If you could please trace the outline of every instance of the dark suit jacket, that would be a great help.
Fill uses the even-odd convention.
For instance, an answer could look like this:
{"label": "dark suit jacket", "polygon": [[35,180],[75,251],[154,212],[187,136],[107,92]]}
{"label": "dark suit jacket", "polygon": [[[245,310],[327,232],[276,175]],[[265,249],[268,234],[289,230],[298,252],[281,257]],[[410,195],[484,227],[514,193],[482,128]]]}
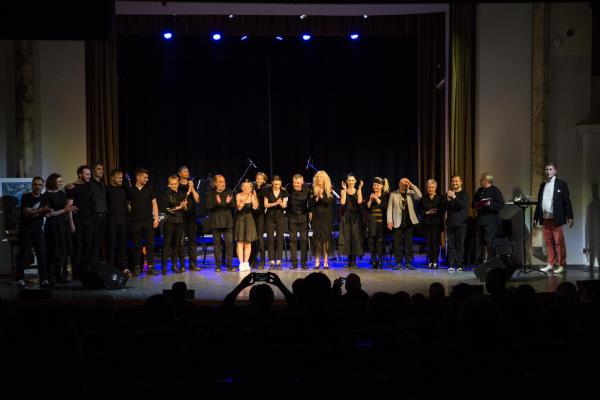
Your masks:
{"label": "dark suit jacket", "polygon": [[[573,219],[573,212],[568,187],[566,181],[555,178],[553,198],[553,212],[554,220],[556,225],[564,225],[567,221],[567,219]],[[534,220],[541,224],[543,217],[543,211],[542,206],[544,190],[546,182],[542,182],[539,189],[536,209],[534,216]]]}

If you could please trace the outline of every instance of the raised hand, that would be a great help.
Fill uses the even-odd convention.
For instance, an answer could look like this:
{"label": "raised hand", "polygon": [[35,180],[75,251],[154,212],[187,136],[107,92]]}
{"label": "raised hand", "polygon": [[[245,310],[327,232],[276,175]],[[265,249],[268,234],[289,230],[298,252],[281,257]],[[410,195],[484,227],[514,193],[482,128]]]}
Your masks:
{"label": "raised hand", "polygon": [[267,275],[267,282],[279,287],[279,286],[284,285],[279,277],[279,276],[272,272],[268,272]]}
{"label": "raised hand", "polygon": [[254,283],[255,273],[253,272],[245,276],[240,282],[239,286],[243,288],[250,286]]}
{"label": "raised hand", "polygon": [[342,181],[341,184],[342,190],[346,190],[347,189],[347,185],[345,181]]}
{"label": "raised hand", "polygon": [[226,203],[230,203],[232,199],[232,196],[230,195],[229,194],[226,198]]}
{"label": "raised hand", "polygon": [[358,188],[359,190],[362,189],[362,188],[364,184],[363,180],[360,180],[360,182]]}
{"label": "raised hand", "polygon": [[221,204],[221,199],[219,194],[217,192],[216,195],[216,202],[217,204]]}

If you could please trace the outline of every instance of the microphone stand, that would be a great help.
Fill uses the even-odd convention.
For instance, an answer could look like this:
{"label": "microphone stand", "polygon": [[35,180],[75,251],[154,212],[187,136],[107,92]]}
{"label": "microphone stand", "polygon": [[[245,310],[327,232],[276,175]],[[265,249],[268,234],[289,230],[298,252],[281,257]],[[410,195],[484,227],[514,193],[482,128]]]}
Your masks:
{"label": "microphone stand", "polygon": [[[307,162],[307,168],[305,169],[311,169],[316,172],[320,171],[311,163],[312,156],[311,158],[310,156]],[[340,199],[340,195],[332,188],[333,193],[338,200]]]}
{"label": "microphone stand", "polygon": [[238,188],[244,178],[250,169],[253,165],[254,164],[249,161],[248,160],[248,165],[240,178],[237,182],[233,190],[234,193],[237,193]]}

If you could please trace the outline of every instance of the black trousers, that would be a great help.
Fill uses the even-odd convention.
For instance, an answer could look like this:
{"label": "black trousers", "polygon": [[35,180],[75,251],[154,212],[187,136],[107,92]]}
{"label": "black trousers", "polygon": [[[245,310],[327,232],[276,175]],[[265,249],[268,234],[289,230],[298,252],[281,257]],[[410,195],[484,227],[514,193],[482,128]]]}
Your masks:
{"label": "black trousers", "polygon": [[[176,268],[177,264],[177,260],[179,257],[179,252],[181,245],[181,241],[183,233],[183,223],[173,223],[166,221],[163,227],[163,240],[162,263],[163,271],[166,271],[167,261],[171,257],[172,268]],[[182,263],[181,268],[185,267]]]}
{"label": "black trousers", "polygon": [[428,250],[427,255],[427,263],[438,263],[440,243],[441,227],[438,225],[424,225],[424,228],[426,236]]}
{"label": "black trousers", "polygon": [[368,238],[368,242],[369,250],[371,254],[371,262],[383,262],[384,256],[385,228],[382,222],[370,222],[369,225]]}
{"label": "black trousers", "polygon": [[212,232],[214,244],[214,252],[215,262],[216,266],[221,266],[223,261],[222,259],[223,253],[223,242],[224,240],[225,255],[226,261],[229,266],[232,262],[233,254],[233,237],[232,228],[221,228],[219,229],[212,229]]}
{"label": "black trousers", "polygon": [[119,269],[123,269],[127,263],[126,247],[127,243],[127,222],[125,218],[109,218],[108,223],[108,252],[108,263]]}
{"label": "black trousers", "polygon": [[179,250],[179,256],[182,260],[180,261],[182,269],[184,265],[183,259],[185,255],[185,242],[184,238],[187,237],[187,241],[189,262],[189,267],[196,266],[197,260],[197,244],[196,240],[197,236],[197,223],[195,219],[188,220],[184,220],[182,227],[181,246]]}
{"label": "black trousers", "polygon": [[447,258],[449,266],[460,265],[464,264],[464,245],[466,233],[467,228],[465,224],[460,226],[446,226],[447,248],[448,255]]}
{"label": "black trousers", "polygon": [[40,281],[46,280],[50,279],[47,268],[46,259],[46,255],[45,238],[43,230],[41,228],[27,229],[22,230],[19,235],[19,251],[17,273],[17,279],[25,279],[24,270],[29,264],[28,259],[32,246],[37,260],[38,269],[38,273]]}
{"label": "black trousers", "polygon": [[99,261],[103,259],[102,254],[102,250],[106,239],[107,219],[106,214],[92,213],[92,225],[93,229],[92,234],[90,259],[92,262]]}
{"label": "black trousers", "polygon": [[132,238],[134,246],[134,267],[141,267],[143,263],[141,251],[142,243],[142,237],[145,243],[147,254],[147,261],[149,266],[154,266],[154,236],[153,219],[146,219],[144,220],[132,220]]}
{"label": "black trousers", "polygon": [[267,232],[268,244],[268,251],[269,261],[282,260],[285,226],[285,219],[283,214],[272,216],[267,216],[265,219],[265,227]]}
{"label": "black trousers", "polygon": [[405,264],[413,264],[413,225],[406,227],[393,228],[394,256],[396,264],[400,264],[404,258]]}
{"label": "black trousers", "polygon": [[83,270],[88,269],[91,260],[91,256],[93,233],[93,224],[91,218],[78,218],[75,214],[72,219],[74,219],[75,231],[72,236],[73,242],[73,253],[71,261],[73,274],[74,278],[78,278]]}
{"label": "black trousers", "polygon": [[288,225],[290,237],[290,244],[291,260],[294,265],[298,263],[297,256],[297,243],[298,241],[297,236],[299,231],[300,235],[301,265],[306,265],[308,257],[307,258],[308,244],[308,214],[300,214],[298,215],[288,215]]}
{"label": "black trousers", "polygon": [[[482,225],[478,225],[477,228],[475,250],[475,261],[477,265],[492,257],[495,256],[495,240],[497,223],[492,223],[490,224]],[[484,255],[484,248],[486,253],[484,257]]]}
{"label": "black trousers", "polygon": [[258,240],[252,242],[251,255],[249,261],[250,263],[255,264],[258,256],[260,253],[260,259],[264,264],[265,258],[265,243],[263,238],[265,231],[265,216],[262,212],[257,215],[254,215],[254,220],[256,227],[258,238]]}

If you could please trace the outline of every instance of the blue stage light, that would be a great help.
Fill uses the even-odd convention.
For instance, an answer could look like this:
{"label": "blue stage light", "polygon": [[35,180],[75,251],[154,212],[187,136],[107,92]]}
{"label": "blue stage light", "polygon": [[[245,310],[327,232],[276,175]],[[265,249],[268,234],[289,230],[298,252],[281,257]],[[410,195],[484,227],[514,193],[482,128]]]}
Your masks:
{"label": "blue stage light", "polygon": [[243,35],[241,38],[242,41],[246,40],[248,37],[248,35]]}
{"label": "blue stage light", "polygon": [[311,39],[311,35],[307,34],[303,34],[302,37],[303,40],[306,41],[310,40]]}
{"label": "blue stage light", "polygon": [[219,41],[221,38],[221,34],[219,33],[215,33],[212,35],[212,39],[215,41]]}
{"label": "blue stage light", "polygon": [[166,40],[168,40],[172,39],[173,35],[171,32],[164,32],[163,34],[163,38]]}
{"label": "blue stage light", "polygon": [[350,36],[350,39],[355,40],[357,40],[359,36],[360,35],[356,33],[352,33]]}
{"label": "blue stage light", "polygon": [[283,40],[283,37],[281,36],[275,36],[275,39],[281,41]]}

